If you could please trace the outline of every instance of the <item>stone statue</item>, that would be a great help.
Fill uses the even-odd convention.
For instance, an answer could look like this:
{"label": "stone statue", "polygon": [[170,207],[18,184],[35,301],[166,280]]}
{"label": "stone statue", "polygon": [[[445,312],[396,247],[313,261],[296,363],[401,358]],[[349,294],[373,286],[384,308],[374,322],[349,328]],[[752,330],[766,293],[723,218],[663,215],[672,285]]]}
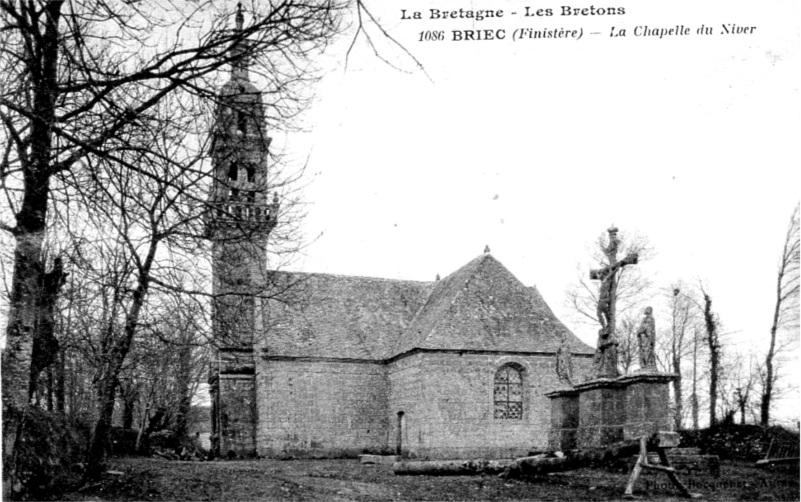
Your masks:
{"label": "stone statue", "polygon": [[560,384],[571,386],[573,385],[573,374],[572,353],[566,342],[566,339],[563,338],[559,348],[556,353],[556,372]]}
{"label": "stone statue", "polygon": [[638,253],[629,253],[624,259],[618,260],[617,254],[620,241],[617,235],[618,229],[613,226],[608,229],[609,237],[609,242],[604,252],[607,258],[608,265],[601,269],[590,271],[590,279],[600,281],[597,309],[597,317],[600,325],[598,344],[594,359],[595,374],[599,377],[609,377],[613,378],[619,376],[619,372],[617,368],[617,343],[615,335],[615,326],[616,298],[619,272],[626,266],[637,264],[638,260]]}
{"label": "stone statue", "polygon": [[652,309],[650,306],[645,308],[645,316],[636,334],[638,338],[640,359],[640,365],[642,370],[651,370],[656,371],[655,350],[655,322],[652,313]]}

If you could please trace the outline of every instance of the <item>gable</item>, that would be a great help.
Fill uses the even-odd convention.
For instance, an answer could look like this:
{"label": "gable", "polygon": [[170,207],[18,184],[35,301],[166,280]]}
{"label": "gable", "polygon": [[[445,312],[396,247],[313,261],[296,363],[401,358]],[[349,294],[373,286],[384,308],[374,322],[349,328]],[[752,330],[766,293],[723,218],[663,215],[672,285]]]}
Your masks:
{"label": "gable", "polygon": [[437,284],[426,302],[397,344],[395,352],[399,354],[414,349],[483,350],[522,352],[556,352],[564,336],[573,352],[577,354],[592,354],[594,350],[576,338],[555,316],[534,287],[526,287],[492,256],[485,254],[475,259]]}

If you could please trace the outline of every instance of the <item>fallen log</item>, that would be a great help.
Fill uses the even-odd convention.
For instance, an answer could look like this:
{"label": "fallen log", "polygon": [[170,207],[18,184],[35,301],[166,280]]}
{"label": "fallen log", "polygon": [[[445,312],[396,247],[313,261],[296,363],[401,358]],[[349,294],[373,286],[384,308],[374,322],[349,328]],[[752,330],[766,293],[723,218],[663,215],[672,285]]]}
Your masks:
{"label": "fallen log", "polygon": [[[585,467],[606,465],[639,453],[640,449],[640,439],[634,439],[613,444],[603,450],[580,450],[543,454],[511,460],[488,460],[484,459],[460,460],[400,461],[392,464],[395,475],[424,475],[435,476],[497,474],[503,473],[508,477],[533,476]],[[655,434],[646,440],[649,448],[670,447],[678,445],[677,434],[669,432]]]}
{"label": "fallen log", "polygon": [[[699,498],[699,494],[691,493],[679,479],[667,455],[666,450],[678,446],[679,442],[678,434],[671,432],[660,432],[648,437],[643,437],[614,444],[603,450],[577,450],[538,455],[511,460],[452,460],[430,461],[403,461],[392,464],[395,475],[427,475],[432,476],[498,474],[507,478],[535,477],[550,473],[613,463],[636,452],[638,456],[625,489],[624,497],[633,498],[633,487],[643,469],[665,473],[682,495],[688,498]],[[655,451],[659,460],[658,464],[649,462],[649,453]]]}
{"label": "fallen log", "polygon": [[535,475],[578,468],[575,457],[548,455],[535,455],[537,456],[514,459],[494,460],[479,459],[471,460],[404,461],[393,463],[393,470],[396,475],[418,475],[439,476],[462,475],[491,475],[504,473],[504,475],[513,477]]}
{"label": "fallen log", "polygon": [[476,460],[446,460],[424,461],[404,461],[393,463],[393,470],[396,475],[421,475],[438,476],[461,475],[496,474],[503,472],[513,463],[513,460],[493,460],[480,459]]}
{"label": "fallen log", "polygon": [[548,456],[538,456],[532,457],[527,457],[516,459],[504,473],[504,478],[514,478],[535,477],[550,473],[571,470],[581,467],[581,462],[577,460],[576,455]]}

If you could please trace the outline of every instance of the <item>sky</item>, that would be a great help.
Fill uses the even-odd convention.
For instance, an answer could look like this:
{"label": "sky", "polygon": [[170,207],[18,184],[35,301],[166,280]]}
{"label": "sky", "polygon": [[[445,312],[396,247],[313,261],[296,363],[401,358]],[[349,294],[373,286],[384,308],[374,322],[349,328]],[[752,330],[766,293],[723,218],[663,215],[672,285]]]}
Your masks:
{"label": "sky", "polygon": [[[760,354],[765,350],[772,317],[777,266],[789,217],[800,196],[801,60],[801,13],[797,2],[608,2],[597,7],[622,7],[626,14],[611,16],[560,16],[562,3],[390,0],[366,3],[383,27],[421,63],[424,70],[374,29],[371,34],[385,63],[360,38],[344,64],[354,25],[328,50],[320,65],[324,72],[314,103],[303,117],[304,132],[274,132],[275,144],[290,162],[306,163],[303,230],[310,245],[290,268],[312,272],[422,280],[453,272],[489,247],[493,255],[526,285],[535,285],[555,312],[582,340],[594,345],[595,329],[572,321],[564,291],[577,280],[577,266],[591,267],[592,246],[612,223],[624,234],[645,236],[656,255],[638,265],[662,289],[678,281],[703,285],[713,298],[732,350]],[[429,19],[431,9],[504,9],[501,19]],[[510,40],[517,28],[582,30],[582,39]],[[453,42],[453,30],[505,30],[506,40]],[[633,36],[637,28],[686,30],[690,34],[659,37]],[[780,404],[782,420],[793,420],[799,413],[797,392]],[[524,7],[553,9],[554,16],[524,18]],[[749,34],[723,34],[723,24],[754,28]],[[420,32],[443,31],[443,41],[420,41]],[[402,9],[421,12],[423,20],[402,20]],[[697,34],[701,26],[712,27],[712,34]],[[625,37],[609,36],[624,29]]]}

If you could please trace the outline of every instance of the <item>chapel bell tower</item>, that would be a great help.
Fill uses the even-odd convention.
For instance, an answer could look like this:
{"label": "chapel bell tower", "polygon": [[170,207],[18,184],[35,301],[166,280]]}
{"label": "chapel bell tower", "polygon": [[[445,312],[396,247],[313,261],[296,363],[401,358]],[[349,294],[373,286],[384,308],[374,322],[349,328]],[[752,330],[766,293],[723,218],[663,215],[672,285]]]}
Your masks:
{"label": "chapel bell tower", "polygon": [[[268,236],[277,223],[278,195],[268,196],[268,151],[271,140],[265,131],[264,108],[261,92],[249,81],[250,46],[245,39],[231,46],[231,77],[219,91],[211,144],[214,179],[209,201],[211,210],[207,222],[207,234],[212,242],[213,305],[212,326],[216,354],[209,381],[212,400],[212,447],[217,454],[231,456],[249,456],[256,452],[256,424],[254,334],[259,324],[266,268],[266,248]],[[236,30],[241,33],[245,21],[240,3],[236,16]]]}

